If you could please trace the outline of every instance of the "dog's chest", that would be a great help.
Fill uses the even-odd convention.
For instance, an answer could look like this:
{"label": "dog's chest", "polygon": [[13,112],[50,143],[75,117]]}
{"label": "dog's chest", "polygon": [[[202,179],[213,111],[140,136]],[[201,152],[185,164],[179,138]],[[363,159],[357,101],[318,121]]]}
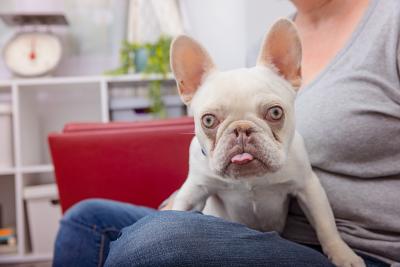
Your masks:
{"label": "dog's chest", "polygon": [[287,216],[289,200],[287,186],[281,185],[273,185],[268,187],[257,185],[253,185],[249,183],[244,183],[240,185],[230,185],[225,189],[219,191],[216,195],[211,197],[207,203],[206,208],[203,212],[210,214],[219,216],[229,220],[244,224],[251,228],[263,231],[276,231],[280,232],[283,230]]}

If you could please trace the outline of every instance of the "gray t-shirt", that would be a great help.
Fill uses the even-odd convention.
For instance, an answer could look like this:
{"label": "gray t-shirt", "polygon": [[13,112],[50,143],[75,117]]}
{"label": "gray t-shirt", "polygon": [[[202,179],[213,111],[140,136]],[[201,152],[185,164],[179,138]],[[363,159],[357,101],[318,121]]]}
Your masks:
{"label": "gray t-shirt", "polygon": [[[338,228],[343,239],[352,247],[358,251],[375,256],[390,263],[400,263],[400,69],[399,65],[400,17],[400,0],[370,0],[369,6],[358,26],[345,46],[324,70],[308,85],[300,89],[296,102],[296,121],[298,130],[305,140],[311,163],[326,191],[335,215]],[[297,203],[293,203],[284,236],[290,239],[306,243],[317,243],[314,232],[299,209]]]}

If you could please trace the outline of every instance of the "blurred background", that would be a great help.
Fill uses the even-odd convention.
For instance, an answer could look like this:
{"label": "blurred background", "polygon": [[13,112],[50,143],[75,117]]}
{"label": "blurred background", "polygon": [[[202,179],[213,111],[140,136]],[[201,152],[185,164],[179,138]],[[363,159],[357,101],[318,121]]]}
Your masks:
{"label": "blurred background", "polygon": [[[253,51],[258,48],[259,41],[270,25],[277,17],[286,16],[294,11],[289,0],[270,0],[266,1],[258,0],[249,1],[241,0],[225,0],[217,1],[207,0],[199,2],[194,0],[168,1],[137,1],[133,4],[128,0],[59,0],[55,1],[47,0],[34,1],[30,0],[2,0],[0,6],[0,13],[46,13],[65,14],[69,24],[64,27],[54,26],[50,28],[62,39],[63,47],[63,59],[55,74],[60,75],[96,75],[118,66],[119,54],[122,41],[127,40],[142,43],[156,41],[160,34],[171,35],[184,32],[201,42],[209,51],[220,68],[225,69],[240,67],[253,64],[254,59]],[[0,46],[4,46],[12,35],[23,27],[10,27],[1,23],[0,28]],[[1,78],[11,77],[1,60]]]}
{"label": "blurred background", "polygon": [[196,39],[208,50],[219,69],[224,70],[254,65],[262,37],[276,18],[288,16],[295,11],[289,0],[201,0],[1,0],[0,5],[0,116],[0,266],[13,266],[49,266],[52,258],[52,247],[61,214],[53,164],[48,145],[47,136],[53,132],[61,132],[66,124],[73,122],[98,122],[102,123],[150,120],[185,116],[190,114],[177,95],[175,83],[169,69],[169,45],[174,36],[185,33]]}

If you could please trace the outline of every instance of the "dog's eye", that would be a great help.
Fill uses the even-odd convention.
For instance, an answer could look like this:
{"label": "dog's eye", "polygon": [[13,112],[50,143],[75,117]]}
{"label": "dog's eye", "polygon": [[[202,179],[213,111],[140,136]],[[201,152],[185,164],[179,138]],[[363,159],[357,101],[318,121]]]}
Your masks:
{"label": "dog's eye", "polygon": [[281,119],[283,115],[283,109],[279,106],[276,106],[269,108],[266,115],[266,119],[270,121],[276,121]]}
{"label": "dog's eye", "polygon": [[202,122],[204,126],[204,127],[209,128],[213,128],[218,124],[218,120],[217,119],[214,115],[210,114],[207,114],[202,117]]}

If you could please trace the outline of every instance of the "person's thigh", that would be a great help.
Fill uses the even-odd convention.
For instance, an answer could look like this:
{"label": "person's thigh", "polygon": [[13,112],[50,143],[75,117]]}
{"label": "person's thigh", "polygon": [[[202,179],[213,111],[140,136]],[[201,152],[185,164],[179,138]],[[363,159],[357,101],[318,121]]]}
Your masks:
{"label": "person's thigh", "polygon": [[195,212],[163,211],[145,217],[134,224],[123,229],[119,238],[111,243],[109,253],[104,266],[216,266],[220,267],[229,266],[295,266],[299,267],[306,266],[333,266],[325,256],[315,250],[281,238],[276,232],[265,233],[250,229],[243,225],[226,221],[212,216],[203,215]]}
{"label": "person's thigh", "polygon": [[62,266],[88,266],[102,266],[109,250],[109,243],[117,238],[122,228],[133,224],[140,219],[147,215],[155,212],[155,210],[149,208],[137,206],[125,203],[101,199],[88,199],[80,202],[69,209],[63,217],[60,223],[60,228],[56,237],[53,265],[57,267]]}

